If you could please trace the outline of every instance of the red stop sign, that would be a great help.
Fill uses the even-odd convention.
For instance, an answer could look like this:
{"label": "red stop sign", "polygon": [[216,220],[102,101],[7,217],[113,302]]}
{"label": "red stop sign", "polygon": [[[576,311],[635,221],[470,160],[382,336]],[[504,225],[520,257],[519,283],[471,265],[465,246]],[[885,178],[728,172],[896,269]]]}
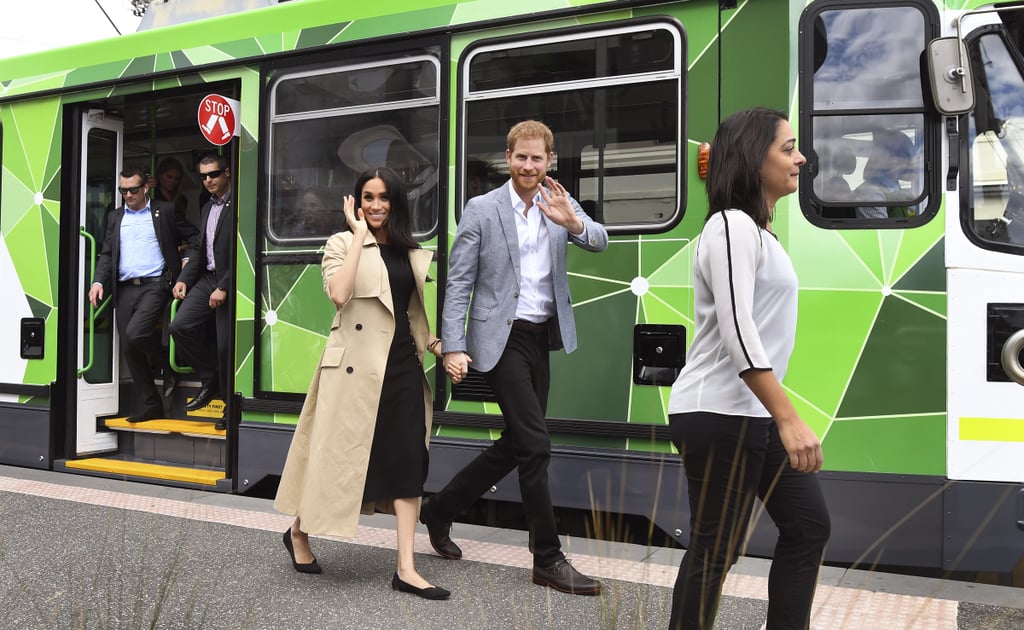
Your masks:
{"label": "red stop sign", "polygon": [[235,112],[228,100],[218,94],[210,94],[203,98],[198,109],[198,124],[203,135],[210,143],[220,146],[228,143],[233,138],[236,123]]}

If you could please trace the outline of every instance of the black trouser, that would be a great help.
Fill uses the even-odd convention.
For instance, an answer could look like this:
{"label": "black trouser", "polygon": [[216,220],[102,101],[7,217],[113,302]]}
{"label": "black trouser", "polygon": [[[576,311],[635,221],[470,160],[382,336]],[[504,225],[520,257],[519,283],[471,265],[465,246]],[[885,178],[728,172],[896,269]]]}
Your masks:
{"label": "black trouser", "polygon": [[501,437],[458,473],[431,501],[433,516],[439,520],[450,521],[458,511],[470,505],[490,488],[518,466],[520,491],[529,529],[530,547],[536,565],[546,566],[563,557],[548,486],[548,465],[550,458],[550,442],[545,417],[550,376],[548,339],[545,327],[539,326],[535,332],[513,327],[501,358],[495,367],[484,375],[495,394],[504,417],[505,428]]}
{"label": "black trouser", "polygon": [[[231,294],[218,309],[211,309],[209,305],[210,296],[216,288],[216,276],[211,272],[203,272],[180,305],[170,326],[170,330],[176,345],[176,350],[195,371],[203,385],[217,389],[226,402],[231,390],[230,371],[234,368],[230,352],[233,323],[230,305]],[[206,332],[211,318],[216,318],[216,344],[210,344]]]}
{"label": "black trouser", "polygon": [[755,495],[759,498],[780,531],[769,576],[768,630],[801,629],[808,627],[818,571],[830,532],[829,516],[816,474],[796,472],[790,465],[775,422],[769,418],[748,418],[709,413],[670,414],[671,436],[682,457],[688,483],[691,531],[689,547],[683,558],[674,588],[670,624],[670,630],[713,629],[725,574],[742,552]]}
{"label": "black trouser", "polygon": [[154,378],[148,355],[156,353],[165,357],[161,339],[155,328],[156,324],[163,318],[165,307],[170,297],[166,283],[159,281],[147,282],[138,285],[127,282],[119,282],[115,307],[115,315],[119,336],[121,351],[143,406],[142,413],[163,413],[163,402],[154,382]]}

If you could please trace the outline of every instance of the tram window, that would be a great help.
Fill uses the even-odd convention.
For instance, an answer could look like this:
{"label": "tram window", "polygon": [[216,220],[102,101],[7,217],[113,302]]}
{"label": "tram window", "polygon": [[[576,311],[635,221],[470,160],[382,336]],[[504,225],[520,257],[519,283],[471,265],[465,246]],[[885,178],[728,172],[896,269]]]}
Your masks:
{"label": "tram window", "polygon": [[806,170],[808,177],[801,178],[801,201],[811,220],[835,227],[902,227],[920,225],[938,211],[937,195],[928,196],[929,190],[937,190],[937,176],[926,167],[937,140],[936,127],[926,115],[920,59],[929,35],[929,22],[920,5],[811,10],[802,18],[808,38],[801,42],[804,81],[801,85],[801,103],[810,103],[801,122],[804,132],[801,144],[809,160]]}
{"label": "tram window", "polygon": [[504,48],[480,53],[470,66],[469,91],[475,91],[512,88],[524,85],[539,85],[605,77],[624,76],[673,70],[673,54],[675,43],[671,34],[664,30],[650,30],[639,33],[635,32],[543,44],[514,49]]}
{"label": "tram window", "polygon": [[355,180],[362,171],[375,166],[389,166],[402,175],[409,189],[414,235],[424,239],[436,230],[438,209],[439,101],[439,66],[436,56],[423,56],[345,66],[282,73],[270,83],[271,129],[268,151],[269,204],[266,235],[278,245],[321,246],[332,233],[346,229],[342,210],[343,196],[352,194]]}
{"label": "tram window", "polygon": [[1024,250],[1024,97],[1024,79],[1004,39],[996,34],[987,34],[970,43],[969,49],[976,94],[976,107],[967,117],[969,122],[971,191],[969,203],[964,204],[964,225],[972,239],[984,247],[1019,253]]}
{"label": "tram window", "polygon": [[660,232],[677,222],[685,195],[680,182],[686,164],[680,136],[683,42],[682,35],[674,26],[647,23],[588,32],[481,44],[467,51],[459,65],[464,78],[461,97],[464,119],[461,141],[462,172],[460,206],[469,197],[504,183],[509,175],[504,153],[507,130],[520,121],[532,118],[544,122],[554,131],[556,158],[548,173],[566,186],[589,214],[606,225],[610,232]]}

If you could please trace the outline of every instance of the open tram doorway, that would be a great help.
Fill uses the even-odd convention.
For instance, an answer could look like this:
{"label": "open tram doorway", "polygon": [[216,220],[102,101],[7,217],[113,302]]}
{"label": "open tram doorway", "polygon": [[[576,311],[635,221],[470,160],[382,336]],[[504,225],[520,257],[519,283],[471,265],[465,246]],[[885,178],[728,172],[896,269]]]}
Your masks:
{"label": "open tram doorway", "polygon": [[[227,390],[200,409],[187,407],[203,386],[168,329],[183,301],[170,298],[188,254],[194,256],[210,195],[198,170],[201,159],[211,153],[221,155],[231,173],[235,173],[235,139],[220,147],[210,144],[201,131],[197,115],[201,101],[211,93],[238,100],[238,83],[229,82],[115,95],[70,106],[65,111],[66,125],[77,125],[76,133],[65,135],[78,146],[65,145],[65,161],[77,174],[64,180],[75,183],[79,227],[74,244],[64,248],[62,256],[77,257],[75,288],[64,293],[72,300],[76,352],[68,353],[77,363],[65,372],[74,383],[74,403],[68,405],[65,457],[56,466],[89,474],[146,479],[161,483],[231,491],[228,432],[215,421],[228,417],[227,392],[233,391],[234,364],[222,366],[229,379]],[[143,402],[147,375],[129,371],[117,321],[119,309],[131,309],[132,302],[122,297],[139,291],[139,281],[124,282],[124,265],[112,264],[111,275],[117,291],[107,288],[95,307],[88,298],[107,239],[120,255],[127,237],[124,194],[120,190],[120,173],[134,166],[144,173],[150,216],[156,225],[161,214],[174,213],[176,225],[191,224],[190,239],[175,239],[177,245],[157,256],[167,264],[164,276],[139,279],[148,290],[166,293],[166,303],[151,332],[153,343],[146,361],[161,402],[162,411],[153,414],[152,395],[148,405]],[[205,345],[218,346],[213,317],[202,332]],[[233,220],[213,223],[218,231],[229,230],[234,244],[237,223]],[[234,316],[234,299],[224,304]]]}

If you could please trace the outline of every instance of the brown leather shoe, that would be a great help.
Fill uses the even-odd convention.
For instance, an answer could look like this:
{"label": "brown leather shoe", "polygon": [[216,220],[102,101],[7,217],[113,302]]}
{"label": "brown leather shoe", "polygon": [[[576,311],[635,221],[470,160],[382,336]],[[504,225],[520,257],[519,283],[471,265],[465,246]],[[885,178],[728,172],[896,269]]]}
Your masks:
{"label": "brown leather shoe", "polygon": [[563,558],[546,567],[534,566],[532,580],[534,584],[550,587],[559,591],[571,594],[593,596],[601,593],[601,583],[582,574],[571,565],[568,560]]}
{"label": "brown leather shoe", "polygon": [[462,558],[462,551],[450,538],[451,522],[444,522],[436,520],[433,516],[429,499],[422,502],[419,521],[426,526],[431,544],[435,551],[441,556],[447,559],[458,560]]}

